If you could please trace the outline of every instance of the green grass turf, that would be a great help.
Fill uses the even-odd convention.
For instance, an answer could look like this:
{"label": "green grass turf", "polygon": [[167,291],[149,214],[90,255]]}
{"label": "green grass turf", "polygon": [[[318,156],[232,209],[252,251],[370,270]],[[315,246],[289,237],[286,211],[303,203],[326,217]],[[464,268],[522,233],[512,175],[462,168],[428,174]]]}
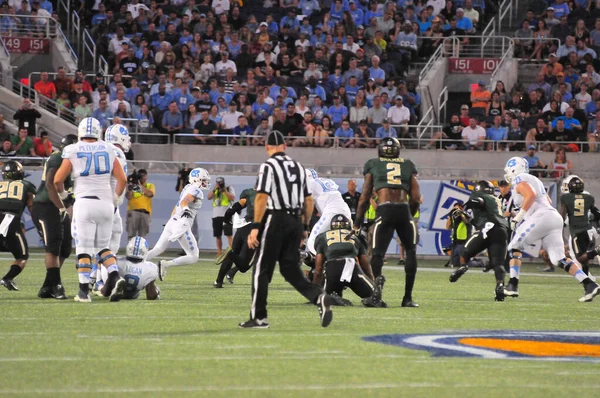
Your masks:
{"label": "green grass turf", "polygon": [[[191,266],[170,269],[167,281],[160,283],[162,298],[158,303],[141,300],[112,303],[96,298],[92,304],[37,299],[36,294],[44,274],[40,254],[34,255],[27,268],[18,278],[19,292],[0,291],[0,396],[76,396],[271,397],[461,397],[586,396],[599,388],[600,364],[431,357],[429,353],[362,341],[363,336],[393,333],[435,333],[448,331],[499,330],[599,330],[598,313],[600,302],[581,304],[577,300],[584,292],[570,277],[523,276],[520,287],[521,297],[501,303],[493,302],[493,277],[478,270],[469,271],[456,285],[448,282],[449,272],[421,271],[416,278],[415,297],[421,309],[400,309],[404,286],[402,273],[396,266],[388,267],[384,298],[391,307],[387,309],[368,309],[360,307],[358,298],[349,291],[344,295],[356,304],[353,308],[334,308],[334,322],[326,329],[320,327],[316,309],[288,285],[277,272],[270,287],[269,314],[271,330],[240,330],[236,324],[248,318],[250,302],[250,275],[237,274],[234,284],[218,290],[211,287],[218,267],[207,261]],[[70,296],[76,293],[76,273],[70,262],[63,271],[63,280]],[[441,267],[442,262],[420,261],[423,267]],[[524,271],[537,272],[536,266],[527,266]]]}

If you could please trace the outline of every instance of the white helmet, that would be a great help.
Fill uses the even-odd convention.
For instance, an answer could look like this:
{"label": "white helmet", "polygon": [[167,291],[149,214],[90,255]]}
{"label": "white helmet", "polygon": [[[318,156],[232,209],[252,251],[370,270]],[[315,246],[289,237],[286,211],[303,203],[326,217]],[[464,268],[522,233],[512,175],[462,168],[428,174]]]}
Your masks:
{"label": "white helmet", "polygon": [[317,173],[314,169],[308,168],[306,168],[305,171],[307,179],[307,180],[311,181],[310,180],[318,178],[318,174]]}
{"label": "white helmet", "polygon": [[529,163],[524,158],[520,157],[513,157],[509,159],[504,169],[505,173],[504,177],[507,182],[511,183],[514,178],[518,175],[524,173],[529,173]]}
{"label": "white helmet", "polygon": [[211,178],[207,170],[203,168],[194,168],[189,174],[189,182],[194,185],[203,190],[210,190],[211,184]]}
{"label": "white helmet", "polygon": [[147,241],[143,237],[135,236],[128,243],[126,249],[126,257],[128,257],[141,260],[145,260],[147,254],[149,249]]}
{"label": "white helmet", "polygon": [[119,124],[115,124],[108,127],[105,133],[104,141],[117,145],[118,144],[124,152],[128,152],[131,145],[130,137],[128,130],[124,125]]}
{"label": "white helmet", "polygon": [[78,139],[88,138],[97,139],[101,139],[102,131],[102,127],[100,123],[97,119],[92,117],[82,119],[78,126]]}
{"label": "white helmet", "polygon": [[562,194],[567,194],[570,192],[569,189],[568,185],[572,178],[581,178],[576,175],[570,175],[565,178],[562,181],[560,189]]}

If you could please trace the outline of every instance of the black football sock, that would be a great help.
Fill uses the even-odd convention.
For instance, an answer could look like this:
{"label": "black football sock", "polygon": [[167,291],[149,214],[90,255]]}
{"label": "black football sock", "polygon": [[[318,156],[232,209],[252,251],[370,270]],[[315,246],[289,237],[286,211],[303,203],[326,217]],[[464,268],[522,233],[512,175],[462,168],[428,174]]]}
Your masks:
{"label": "black football sock", "polygon": [[22,269],[21,267],[15,264],[12,264],[10,268],[6,275],[2,278],[11,280],[15,278],[21,273]]}
{"label": "black football sock", "polygon": [[79,283],[80,291],[82,291],[85,295],[89,294],[89,283]]}
{"label": "black football sock", "polygon": [[231,278],[233,278],[239,270],[240,269],[236,266],[233,266],[227,274]]}
{"label": "black football sock", "polygon": [[61,281],[60,268],[49,268],[51,269],[47,269],[47,276],[50,280],[50,286],[54,286],[62,283]]}
{"label": "black football sock", "polygon": [[216,281],[218,283],[223,283],[225,276],[232,266],[233,265],[233,261],[229,255],[228,255],[223,262],[220,267]]}
{"label": "black football sock", "polygon": [[50,271],[50,269],[47,269],[46,275],[42,287],[48,287],[53,286],[52,281],[52,275]]}

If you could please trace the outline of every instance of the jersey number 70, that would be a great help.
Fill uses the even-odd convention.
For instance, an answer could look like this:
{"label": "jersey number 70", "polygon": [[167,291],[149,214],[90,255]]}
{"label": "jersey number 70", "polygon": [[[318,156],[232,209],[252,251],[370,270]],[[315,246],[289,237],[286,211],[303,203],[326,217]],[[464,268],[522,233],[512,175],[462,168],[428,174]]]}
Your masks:
{"label": "jersey number 70", "polygon": [[110,167],[109,156],[106,151],[92,153],[88,152],[77,152],[77,158],[84,158],[86,162],[84,170],[79,174],[82,176],[89,176],[92,163],[94,164],[94,174],[98,175],[105,174],[110,172]]}

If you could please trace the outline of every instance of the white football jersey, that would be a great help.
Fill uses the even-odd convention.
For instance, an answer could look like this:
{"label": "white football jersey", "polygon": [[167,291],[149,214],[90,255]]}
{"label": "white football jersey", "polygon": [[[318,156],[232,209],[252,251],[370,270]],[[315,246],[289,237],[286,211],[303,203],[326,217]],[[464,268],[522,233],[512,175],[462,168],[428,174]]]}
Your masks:
{"label": "white football jersey", "polygon": [[338,189],[338,185],[333,180],[322,178],[317,178],[310,181],[310,191],[320,214],[344,211],[348,208]]}
{"label": "white football jersey", "polygon": [[158,268],[156,264],[148,261],[144,261],[137,263],[129,261],[124,258],[121,258],[118,264],[119,270],[119,274],[127,283],[125,291],[127,295],[134,295],[145,288],[149,284],[158,278]]}
{"label": "white football jersey", "polygon": [[97,197],[101,200],[113,201],[113,190],[111,184],[111,179],[114,161],[116,157],[113,145],[100,140],[96,142],[85,142],[81,141],[63,148],[62,158],[69,160],[72,165],[71,176],[74,182],[74,187],[73,191],[76,199],[87,196],[93,196]]}
{"label": "white football jersey", "polygon": [[[123,169],[125,174],[127,175],[127,160],[123,151],[119,148],[114,145],[110,144],[112,145],[116,155],[116,157]],[[111,179],[111,185],[113,192],[116,190],[116,186],[117,182],[116,178],[113,176]],[[124,200],[126,192],[126,190],[124,190],[123,194],[122,194],[118,203],[118,206],[122,204]]]}
{"label": "white football jersey", "polygon": [[547,199],[547,194],[543,184],[537,177],[527,173],[521,173],[512,180],[512,196],[514,199],[514,204],[521,209],[524,197],[516,192],[516,186],[522,182],[528,183],[532,188],[536,195],[535,201],[525,214],[528,217],[541,210],[547,210],[556,211]]}
{"label": "white football jersey", "polygon": [[181,202],[188,194],[194,196],[195,200],[187,205],[194,218],[197,212],[201,208],[204,197],[203,193],[199,188],[191,184],[187,184],[183,189],[176,205],[176,211],[174,216],[179,216],[181,213]]}

